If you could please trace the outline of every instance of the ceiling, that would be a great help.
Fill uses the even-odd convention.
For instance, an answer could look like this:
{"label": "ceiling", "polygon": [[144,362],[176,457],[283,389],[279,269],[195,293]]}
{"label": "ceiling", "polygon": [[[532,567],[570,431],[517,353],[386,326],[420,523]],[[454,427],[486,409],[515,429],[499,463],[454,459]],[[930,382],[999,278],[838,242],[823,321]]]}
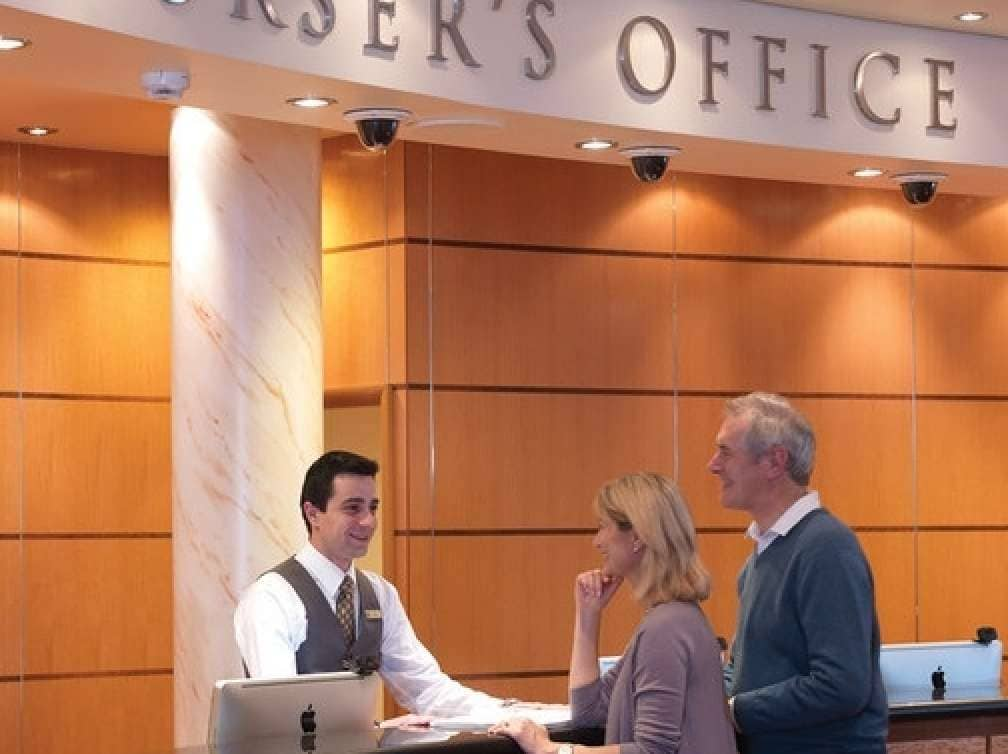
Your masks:
{"label": "ceiling", "polygon": [[[769,5],[784,6],[838,14],[857,18],[878,20],[925,27],[1004,37],[1008,37],[1008,4],[1003,0],[887,0],[883,4],[876,0],[750,0]],[[955,15],[967,11],[985,11],[990,15],[982,23],[966,24],[955,19]]]}
{"label": "ceiling", "polygon": [[[321,78],[173,48],[14,10],[0,4],[0,33],[26,35],[34,41],[30,48],[14,53],[0,53],[0,141],[29,141],[15,130],[27,123],[53,125],[61,130],[45,142],[54,145],[166,155],[172,106],[143,98],[137,72],[162,67],[165,61],[181,64],[192,73],[192,83],[184,103],[233,113],[313,126],[328,135],[352,130],[340,115],[344,108],[374,104],[406,107],[424,116],[419,122],[402,128],[402,139],[544,156],[618,163],[624,160],[616,153],[589,154],[574,149],[572,144],[601,130],[594,124],[476,107]],[[912,162],[709,139],[677,136],[676,144],[684,150],[675,160],[676,170],[807,182],[894,187],[885,177],[866,183],[847,176],[848,171],[869,162],[891,173],[912,170],[938,170],[951,173],[945,191],[967,194],[1000,195],[1008,191],[1004,168]],[[884,6],[864,0],[805,0],[768,3],[945,28],[957,28],[951,17],[954,6],[946,0],[890,0]],[[284,104],[285,98],[308,91],[338,97],[339,107],[318,111],[303,111]],[[632,129],[605,127],[605,135],[624,143],[662,143],[668,135]],[[992,11],[984,32],[1008,37],[1008,9],[1002,16]],[[977,0],[980,9],[993,0]],[[436,126],[435,119],[450,121]]]}

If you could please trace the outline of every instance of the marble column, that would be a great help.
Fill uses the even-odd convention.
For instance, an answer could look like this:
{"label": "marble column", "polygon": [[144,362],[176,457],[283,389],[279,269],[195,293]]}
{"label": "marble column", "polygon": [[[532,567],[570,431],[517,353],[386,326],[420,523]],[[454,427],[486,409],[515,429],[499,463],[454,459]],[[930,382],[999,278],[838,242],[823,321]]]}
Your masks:
{"label": "marble column", "polygon": [[320,217],[321,138],[315,130],[182,108],[173,117],[170,146],[172,222],[172,406],[174,607],[174,715],[176,747],[204,743],[212,686],[217,679],[241,677],[242,669],[233,636],[232,612],[243,588],[260,573],[297,549],[306,539],[297,501],[305,468],[323,449]]}

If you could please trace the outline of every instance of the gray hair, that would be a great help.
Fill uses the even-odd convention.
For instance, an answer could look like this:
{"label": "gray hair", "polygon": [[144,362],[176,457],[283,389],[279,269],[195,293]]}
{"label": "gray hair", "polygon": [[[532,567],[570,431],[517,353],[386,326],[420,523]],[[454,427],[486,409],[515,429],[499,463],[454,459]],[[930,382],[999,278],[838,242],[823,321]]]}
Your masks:
{"label": "gray hair", "polygon": [[802,486],[808,485],[814,464],[816,443],[814,432],[807,419],[784,398],[775,394],[756,392],[728,400],[725,407],[726,415],[733,417],[742,416],[751,417],[751,423],[744,440],[746,449],[755,456],[761,456],[775,446],[782,446],[788,453],[787,471],[792,480]]}

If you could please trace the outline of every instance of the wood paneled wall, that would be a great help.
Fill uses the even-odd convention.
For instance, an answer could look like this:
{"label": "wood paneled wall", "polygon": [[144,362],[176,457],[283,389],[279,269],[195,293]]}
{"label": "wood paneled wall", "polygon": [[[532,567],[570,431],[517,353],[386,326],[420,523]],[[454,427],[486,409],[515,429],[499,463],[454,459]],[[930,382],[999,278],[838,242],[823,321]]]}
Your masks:
{"label": "wood paneled wall", "polygon": [[[327,389],[381,381],[390,388],[389,459],[396,469],[386,490],[396,531],[393,572],[417,629],[451,674],[496,694],[564,698],[574,573],[593,563],[591,497],[600,482],[626,471],[648,467],[676,476],[691,504],[715,592],[705,608],[717,632],[730,637],[735,627],[735,575],[748,553],[744,516],[720,509],[715,481],[706,471],[725,398],[756,388],[786,393],[807,413],[818,431],[819,457],[814,482],[826,504],[856,529],[874,570],[884,642],[968,638],[984,623],[1008,630],[1003,594],[1008,520],[997,494],[1005,475],[996,440],[1008,426],[1008,252],[1001,241],[1008,227],[1008,201],[941,195],[931,207],[911,212],[896,192],[682,174],[655,185],[639,185],[626,168],[406,143],[369,167],[345,140],[327,147],[328,192],[323,215],[344,219],[381,198],[388,210],[385,219],[369,210],[328,227],[327,291],[340,289],[353,305],[333,305],[326,316],[375,337],[387,351],[383,364],[359,338],[341,345],[327,327],[327,353],[345,352],[327,364]],[[625,594],[608,616],[602,651],[619,653],[639,613]],[[348,277],[376,289],[356,300]],[[348,280],[331,280],[338,266]]]}
{"label": "wood paneled wall", "polygon": [[172,658],[169,354],[169,265],[170,239],[167,159],[0,143],[0,583],[0,750],[14,752],[158,752],[171,748]]}

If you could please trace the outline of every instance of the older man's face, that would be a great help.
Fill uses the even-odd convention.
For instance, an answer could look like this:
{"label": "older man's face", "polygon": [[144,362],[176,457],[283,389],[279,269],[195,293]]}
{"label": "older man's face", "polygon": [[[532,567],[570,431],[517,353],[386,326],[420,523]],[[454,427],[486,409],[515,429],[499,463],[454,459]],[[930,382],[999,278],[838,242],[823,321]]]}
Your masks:
{"label": "older man's face", "polygon": [[721,503],[724,508],[751,511],[758,495],[766,484],[765,465],[765,458],[754,457],[745,447],[744,440],[752,419],[745,416],[733,416],[725,419],[716,437],[716,450],[708,465],[708,470],[720,479],[721,485]]}

